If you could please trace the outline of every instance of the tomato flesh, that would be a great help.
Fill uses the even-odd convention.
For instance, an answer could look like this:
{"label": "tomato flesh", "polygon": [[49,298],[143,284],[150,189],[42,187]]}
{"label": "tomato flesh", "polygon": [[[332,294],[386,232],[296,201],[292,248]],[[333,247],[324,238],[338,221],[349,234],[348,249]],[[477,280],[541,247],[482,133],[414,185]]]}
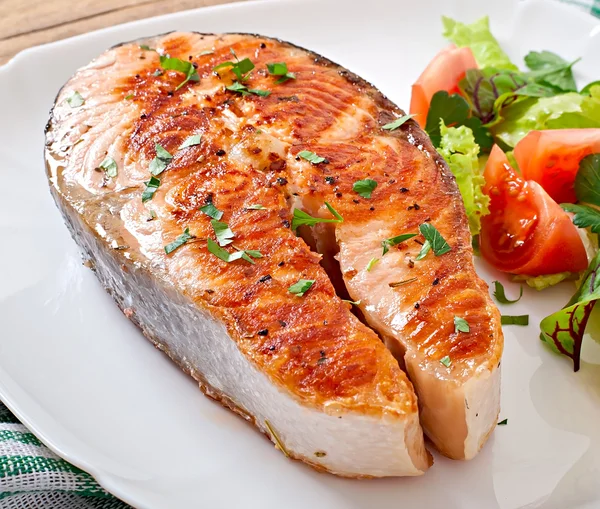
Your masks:
{"label": "tomato flesh", "polygon": [[506,156],[499,147],[494,146],[487,163],[484,174],[486,181],[484,192],[490,196],[490,214],[482,218],[482,227],[480,235],[480,245],[482,256],[500,271],[533,276],[563,272],[579,272],[587,267],[587,255],[577,229],[573,224],[570,218],[550,196],[536,182],[523,180],[510,165]]}
{"label": "tomato flesh", "polygon": [[439,91],[446,91],[450,94],[459,93],[458,85],[465,76],[467,70],[477,68],[477,64],[471,49],[467,47],[459,48],[452,44],[439,52],[429,64],[412,87],[410,113],[416,115],[415,120],[423,127],[425,126],[431,100],[434,94]]}
{"label": "tomato flesh", "polygon": [[537,181],[557,203],[573,203],[577,201],[574,190],[574,183],[580,162],[583,158],[590,154],[600,152],[600,129],[563,129],[559,130],[532,131],[517,144],[514,151],[515,158],[525,179]]}

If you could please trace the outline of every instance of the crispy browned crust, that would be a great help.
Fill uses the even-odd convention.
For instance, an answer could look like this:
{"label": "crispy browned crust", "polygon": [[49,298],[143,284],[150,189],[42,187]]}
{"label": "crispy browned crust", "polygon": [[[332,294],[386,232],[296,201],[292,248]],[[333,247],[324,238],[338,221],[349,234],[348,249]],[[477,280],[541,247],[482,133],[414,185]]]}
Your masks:
{"label": "crispy browned crust", "polygon": [[[128,246],[118,254],[134,260],[160,279],[168,281],[224,324],[242,352],[261,370],[304,402],[317,406],[335,401],[343,408],[376,415],[386,413],[399,415],[416,412],[417,404],[410,382],[373,331],[359,322],[335,293],[334,288],[319,263],[320,257],[291,231],[285,163],[276,153],[260,155],[250,140],[258,128],[282,122],[293,127],[293,155],[309,144],[319,131],[335,121],[335,115],[316,107],[312,98],[321,105],[324,99],[337,103],[338,94],[346,106],[356,98],[378,94],[331,63],[284,43],[266,38],[229,34],[210,41],[216,46],[213,56],[196,56],[209,46],[199,34],[171,34],[145,42],[185,61],[190,55],[198,67],[201,84],[211,80],[231,84],[231,77],[217,79],[211,68],[230,57],[230,47],[241,56],[251,56],[259,71],[254,72],[250,86],[272,89],[271,97],[241,96],[220,88],[200,101],[185,94],[193,83],[175,91],[183,76],[171,70],[158,77],[152,74],[160,67],[156,52],[142,52],[136,44],[127,44],[109,51],[112,57],[132,64],[130,73],[112,75],[109,70],[81,71],[64,87],[48,129],[48,158],[56,161],[50,165],[50,175],[60,198],[79,210],[92,231],[99,221],[111,237]],[[192,241],[168,256],[161,249],[141,251],[134,237],[114,211],[134,201],[138,204],[144,185],[138,180],[135,187],[117,188],[115,181],[97,189],[99,198],[73,188],[72,175],[81,174],[72,152],[86,150],[88,141],[63,149],[71,111],[64,104],[66,98],[90,72],[96,72],[98,87],[117,104],[132,94],[131,104],[134,108],[130,131],[121,148],[128,163],[144,170],[155,155],[155,142],[176,156],[161,177],[162,184],[150,205],[162,204],[158,218],[150,226],[166,246],[186,228],[199,240],[213,235],[208,217],[197,209],[212,200],[236,234],[235,245],[243,249],[260,250],[263,255],[253,266],[244,261],[225,263],[207,251],[205,241]],[[233,133],[221,122],[225,113],[240,116],[244,101],[256,103],[259,119],[241,133]],[[274,87],[274,79],[264,72],[266,62],[286,61],[299,79]],[[247,142],[246,156],[264,157],[268,164],[257,170],[229,157],[230,148],[243,138]],[[302,299],[288,292],[288,287],[300,278],[316,280],[314,285]],[[192,133],[203,132],[202,144],[183,150],[176,149]],[[54,170],[57,160],[66,159],[66,170]],[[244,207],[259,202],[266,210],[249,210]],[[133,218],[133,227],[146,227],[141,218]],[[312,78],[314,72],[324,71],[321,82]],[[298,103],[289,98],[297,94],[304,98]]]}

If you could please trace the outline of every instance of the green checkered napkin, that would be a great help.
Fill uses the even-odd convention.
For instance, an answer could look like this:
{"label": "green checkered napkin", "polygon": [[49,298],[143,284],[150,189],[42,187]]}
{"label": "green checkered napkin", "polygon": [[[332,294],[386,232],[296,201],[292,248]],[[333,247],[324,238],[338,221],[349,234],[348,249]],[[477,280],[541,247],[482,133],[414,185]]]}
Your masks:
{"label": "green checkered napkin", "polygon": [[[0,509],[125,509],[130,507],[107,493],[98,485],[90,475],[61,459],[47,448],[32,434],[0,403]],[[559,0],[583,9],[600,18],[600,0]]]}

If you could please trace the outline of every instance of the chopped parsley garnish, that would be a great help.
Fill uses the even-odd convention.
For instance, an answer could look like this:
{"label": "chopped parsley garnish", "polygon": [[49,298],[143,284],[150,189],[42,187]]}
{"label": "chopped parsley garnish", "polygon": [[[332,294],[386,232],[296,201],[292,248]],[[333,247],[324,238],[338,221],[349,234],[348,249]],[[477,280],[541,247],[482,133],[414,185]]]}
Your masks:
{"label": "chopped parsley garnish", "polygon": [[382,129],[392,131],[397,129],[410,119],[414,117],[414,113],[409,115],[405,115],[398,118],[394,121],[383,126],[382,125]]}
{"label": "chopped parsley garnish", "polygon": [[210,202],[203,206],[198,209],[205,214],[213,219],[219,220],[223,217],[223,212],[217,209],[212,202]]}
{"label": "chopped parsley garnish", "polygon": [[173,158],[173,156],[159,144],[155,145],[156,154],[155,158],[151,162],[149,168],[151,174],[155,176],[160,175],[166,168]]}
{"label": "chopped parsley garnish", "polygon": [[284,62],[280,62],[276,63],[268,63],[267,68],[270,74],[274,76],[282,76],[275,83],[279,84],[283,83],[291,79],[296,79],[296,75],[292,72],[288,72],[287,64]]}
{"label": "chopped parsley garnish", "polygon": [[379,262],[379,258],[371,258],[366,267],[366,271],[369,272],[372,270],[375,265]]}
{"label": "chopped parsley garnish", "polygon": [[493,281],[494,287],[493,295],[496,299],[496,300],[502,304],[510,304],[518,302],[521,298],[523,294],[523,286],[520,287],[520,293],[518,298],[513,300],[508,299],[505,294],[505,290],[502,284],[498,281]]}
{"label": "chopped parsley garnish", "polygon": [[448,368],[450,367],[452,362],[451,361],[450,357],[447,355],[446,356],[441,359],[440,358],[440,363],[444,365],[444,366]]}
{"label": "chopped parsley garnish", "polygon": [[470,331],[470,327],[467,321],[463,318],[456,316],[454,318],[454,328],[455,332],[460,332],[467,333]]}
{"label": "chopped parsley garnish", "polygon": [[353,184],[353,191],[354,191],[364,198],[369,199],[371,198],[372,193],[378,185],[376,181],[371,179],[365,179],[357,181]]}
{"label": "chopped parsley garnish", "polygon": [[232,48],[230,51],[236,59],[236,62],[228,61],[219,64],[213,68],[213,71],[217,71],[220,69],[227,67],[231,67],[231,69],[234,73],[240,82],[246,81],[255,66],[249,58],[244,58],[241,62]]}
{"label": "chopped parsley garnish", "polygon": [[529,323],[529,315],[513,315],[515,316],[507,315],[501,315],[501,325],[512,325],[527,326]]}
{"label": "chopped parsley garnish", "polygon": [[423,244],[421,249],[420,251],[415,259],[415,261],[419,261],[423,259],[428,253],[431,249],[431,245],[429,241],[427,239]]}
{"label": "chopped parsley garnish", "polygon": [[262,205],[258,204],[254,204],[246,207],[247,210],[262,210],[266,208]]}
{"label": "chopped parsley garnish", "polygon": [[78,91],[74,91],[72,95],[66,99],[68,103],[71,108],[74,108],[82,106],[85,102],[84,98],[81,95]]}
{"label": "chopped parsley garnish", "polygon": [[224,261],[230,263],[236,260],[243,259],[254,265],[256,263],[249,257],[262,258],[260,251],[254,250],[238,250],[233,253],[231,253],[221,247],[214,241],[210,238],[207,238],[207,245],[208,251]]}
{"label": "chopped parsley garnish", "polygon": [[225,246],[232,243],[235,235],[229,227],[227,223],[221,222],[215,219],[211,219],[211,224],[217,239],[218,244],[221,246]]}
{"label": "chopped parsley garnish", "polygon": [[417,278],[415,277],[409,279],[397,282],[395,282],[389,283],[389,287],[394,288],[406,285],[411,283],[417,281]]}
{"label": "chopped parsley garnish", "polygon": [[382,256],[389,252],[389,248],[397,245],[416,236],[417,234],[412,233],[408,234],[402,234],[391,238],[385,239],[381,241],[382,249]]}
{"label": "chopped parsley garnish", "polygon": [[292,223],[291,227],[293,231],[296,231],[299,226],[305,225],[311,227],[319,223],[339,223],[343,222],[342,216],[327,202],[324,203],[328,209],[335,218],[336,219],[332,219],[316,218],[311,216],[305,212],[299,209],[294,209]]}
{"label": "chopped parsley garnish", "polygon": [[107,177],[113,178],[117,176],[118,172],[117,164],[114,159],[110,157],[106,157],[100,164],[98,167],[104,170]]}
{"label": "chopped parsley garnish", "polygon": [[156,49],[152,48],[147,45],[141,45],[138,47],[142,50],[147,51],[156,51]]}
{"label": "chopped parsley garnish", "polygon": [[440,256],[450,251],[452,249],[449,245],[439,232],[434,226],[429,223],[423,223],[418,227],[421,233],[429,244],[435,255],[436,256]]}
{"label": "chopped parsley garnish", "polygon": [[287,289],[291,293],[301,297],[315,284],[315,280],[309,280],[301,279]]}
{"label": "chopped parsley garnish", "polygon": [[153,176],[149,181],[145,182],[146,188],[142,194],[142,203],[152,199],[154,195],[161,183],[160,179]]}
{"label": "chopped parsley garnish", "polygon": [[171,57],[167,55],[160,56],[160,64],[163,69],[177,71],[185,74],[185,79],[177,86],[175,90],[179,89],[189,81],[193,81],[197,82],[200,79],[196,69],[191,62]]}
{"label": "chopped parsley garnish", "polygon": [[225,86],[226,89],[231,91],[240,93],[244,96],[252,94],[257,95],[263,97],[268,97],[271,93],[270,91],[259,89],[251,89],[239,82],[235,81],[229,86]]}
{"label": "chopped parsley garnish", "polygon": [[319,156],[313,152],[305,150],[304,150],[300,152],[299,151],[298,156],[312,163],[313,164],[318,164],[326,161],[326,158],[324,158]]}
{"label": "chopped parsley garnish", "polygon": [[187,138],[178,148],[180,150],[189,147],[199,145],[201,141],[201,134],[195,134],[197,135],[192,135]]}
{"label": "chopped parsley garnish", "polygon": [[189,229],[190,228],[186,228],[183,233],[179,236],[172,242],[164,247],[165,253],[169,254],[188,242],[190,240],[194,238],[194,235],[190,234]]}
{"label": "chopped parsley garnish", "polygon": [[129,100],[133,99],[134,95],[133,94],[129,94],[123,99],[128,100]]}
{"label": "chopped parsley garnish", "polygon": [[507,425],[508,421],[508,419],[504,419],[496,424],[499,425],[497,426]]}
{"label": "chopped parsley garnish", "polygon": [[157,69],[151,74],[156,77],[161,76],[164,74],[162,70],[158,69]]}

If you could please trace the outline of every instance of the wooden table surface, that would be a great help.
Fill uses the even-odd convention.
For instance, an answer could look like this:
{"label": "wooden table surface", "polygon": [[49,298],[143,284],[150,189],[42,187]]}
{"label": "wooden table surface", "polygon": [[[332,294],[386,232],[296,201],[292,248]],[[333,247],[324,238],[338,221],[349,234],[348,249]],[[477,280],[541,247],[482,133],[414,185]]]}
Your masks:
{"label": "wooden table surface", "polygon": [[221,4],[239,0],[0,0],[0,65],[5,63],[18,52],[29,47],[58,40],[105,27],[167,13],[211,5]]}

